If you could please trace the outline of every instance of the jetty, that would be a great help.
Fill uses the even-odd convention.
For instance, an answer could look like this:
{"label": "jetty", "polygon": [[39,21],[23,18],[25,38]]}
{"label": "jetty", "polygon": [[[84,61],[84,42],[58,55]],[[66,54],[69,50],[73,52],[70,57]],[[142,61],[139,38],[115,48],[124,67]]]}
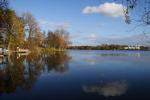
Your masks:
{"label": "jetty", "polygon": [[27,49],[22,49],[18,47],[17,48],[16,50],[9,50],[2,48],[0,48],[0,57],[6,56],[10,54],[11,53],[29,53],[29,50]]}

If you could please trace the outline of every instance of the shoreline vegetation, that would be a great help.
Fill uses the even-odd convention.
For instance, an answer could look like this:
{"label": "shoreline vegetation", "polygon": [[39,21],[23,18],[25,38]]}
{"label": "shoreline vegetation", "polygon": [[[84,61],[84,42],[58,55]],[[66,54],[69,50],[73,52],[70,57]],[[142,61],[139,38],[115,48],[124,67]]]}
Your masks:
{"label": "shoreline vegetation", "polygon": [[8,0],[1,0],[0,3],[0,50],[1,48],[0,54],[1,52],[5,52],[7,51],[8,53],[15,52],[19,53],[28,52],[43,52],[41,53],[60,51],[65,51],[70,43],[69,38],[69,31],[68,33],[65,29],[61,29],[59,28],[53,31],[47,31],[41,30],[40,26],[38,22],[34,16],[29,12],[24,12],[20,15],[17,14],[16,11],[10,8]]}
{"label": "shoreline vegetation", "polygon": [[101,44],[103,45],[93,46],[69,46],[68,49],[77,50],[141,50],[142,52],[142,50],[146,51],[150,51],[150,47],[144,46],[134,46],[122,45],[108,44],[110,45],[106,44]]}

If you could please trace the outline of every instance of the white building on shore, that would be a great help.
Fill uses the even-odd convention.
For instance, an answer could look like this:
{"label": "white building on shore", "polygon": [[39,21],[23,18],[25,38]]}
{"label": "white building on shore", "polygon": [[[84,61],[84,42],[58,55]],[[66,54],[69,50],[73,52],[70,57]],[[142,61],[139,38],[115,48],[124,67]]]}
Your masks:
{"label": "white building on shore", "polygon": [[126,50],[140,50],[142,48],[139,46],[128,46],[123,48]]}

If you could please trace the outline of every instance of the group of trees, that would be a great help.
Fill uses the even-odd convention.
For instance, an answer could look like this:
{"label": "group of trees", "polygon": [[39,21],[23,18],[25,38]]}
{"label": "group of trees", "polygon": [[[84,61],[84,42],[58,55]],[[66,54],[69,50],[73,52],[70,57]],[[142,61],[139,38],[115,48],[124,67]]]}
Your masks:
{"label": "group of trees", "polygon": [[0,3],[0,45],[1,45],[8,49],[12,49],[15,50],[17,46],[18,47],[29,49],[39,48],[40,47],[49,48],[64,49],[67,47],[69,39],[69,33],[66,31],[62,29],[54,32],[48,32],[48,34],[47,36],[45,32],[41,32],[40,28],[35,18],[31,13],[27,12],[28,13],[23,13],[22,16],[18,16],[15,11],[9,8],[9,4],[8,0],[1,0]]}
{"label": "group of trees", "polygon": [[101,44],[103,45],[93,46],[70,46],[69,49],[73,49],[86,50],[124,50],[124,47],[128,46],[126,45],[118,45],[110,44],[112,45],[105,44]]}
{"label": "group of trees", "polygon": [[14,45],[21,45],[23,43],[24,33],[23,24],[20,17],[18,16],[17,15],[15,11],[8,8],[8,1],[6,0],[1,0],[0,3],[0,37],[1,43],[5,44],[5,46],[7,46],[9,48],[14,47]]}
{"label": "group of trees", "polygon": [[[128,47],[128,45],[119,45],[115,44],[117,45],[113,44],[101,44],[103,45],[93,46],[70,46],[69,49],[73,49],[84,50],[125,50],[125,47]],[[150,47],[148,47],[140,46],[140,50],[150,50]]]}
{"label": "group of trees", "polygon": [[47,43],[45,43],[47,47],[52,48],[60,49],[64,49],[68,47],[69,41],[69,33],[67,31],[63,30],[57,30],[53,32],[50,31],[49,30],[48,35],[45,41]]}

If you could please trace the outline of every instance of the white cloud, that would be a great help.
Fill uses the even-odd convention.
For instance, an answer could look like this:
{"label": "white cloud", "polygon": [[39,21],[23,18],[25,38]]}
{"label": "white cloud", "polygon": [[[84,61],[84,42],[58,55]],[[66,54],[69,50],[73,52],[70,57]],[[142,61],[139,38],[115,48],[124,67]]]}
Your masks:
{"label": "white cloud", "polygon": [[98,43],[96,43],[99,38],[99,35],[95,34],[85,34],[81,32],[81,34],[71,34],[71,40],[74,46],[75,45],[95,45]]}
{"label": "white cloud", "polygon": [[113,17],[123,17],[124,16],[123,11],[123,9],[126,7],[121,4],[118,4],[113,2],[111,3],[105,3],[98,6],[88,6],[83,9],[83,13],[86,14],[100,13],[101,14]]}
{"label": "white cloud", "polygon": [[97,39],[97,36],[95,34],[91,34],[89,35],[83,38],[85,38],[85,39],[93,41]]}
{"label": "white cloud", "polygon": [[95,34],[89,34],[87,35],[72,35],[71,38],[74,39],[78,39],[87,41],[88,40],[92,41],[93,39],[93,41],[97,39],[99,37]]}
{"label": "white cloud", "polygon": [[51,22],[44,20],[40,20],[39,23],[42,28],[48,30],[62,29],[66,29],[70,27],[70,23],[66,22],[61,22],[59,23],[55,22]]}

